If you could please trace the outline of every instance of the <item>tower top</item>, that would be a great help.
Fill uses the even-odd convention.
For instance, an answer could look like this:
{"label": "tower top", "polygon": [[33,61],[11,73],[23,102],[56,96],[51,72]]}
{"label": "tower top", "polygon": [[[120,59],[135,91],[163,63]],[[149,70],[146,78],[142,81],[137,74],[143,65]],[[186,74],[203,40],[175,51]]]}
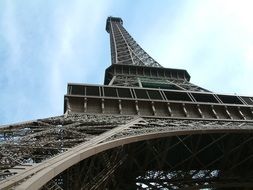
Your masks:
{"label": "tower top", "polygon": [[138,66],[157,67],[163,67],[157,62],[142,49],[136,42],[133,38],[126,30],[123,26],[123,20],[119,17],[108,17],[106,21],[106,30],[109,34],[110,35],[111,55],[111,60],[112,64],[118,64],[133,65]]}
{"label": "tower top", "polygon": [[106,25],[106,30],[109,34],[110,30],[109,32],[110,27],[110,25],[109,27],[110,22],[117,22],[121,24],[122,26],[123,24],[123,20],[119,17],[111,17],[111,16],[107,18]]}

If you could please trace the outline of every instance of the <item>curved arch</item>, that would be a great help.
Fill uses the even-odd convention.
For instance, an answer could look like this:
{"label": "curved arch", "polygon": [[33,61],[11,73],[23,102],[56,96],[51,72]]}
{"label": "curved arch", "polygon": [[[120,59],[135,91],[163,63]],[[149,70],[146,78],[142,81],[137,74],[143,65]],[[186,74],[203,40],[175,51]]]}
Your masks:
{"label": "curved arch", "polygon": [[97,144],[87,148],[82,144],[68,151],[45,162],[33,176],[23,183],[15,189],[25,189],[29,190],[38,189],[44,185],[49,181],[62,172],[68,168],[81,161],[94,155],[107,150],[120,146],[132,143],[141,141],[173,136],[184,135],[198,134],[219,133],[240,133],[252,131],[253,130],[237,129],[232,130],[224,129],[211,129],[207,130],[187,130],[162,132],[152,133],[135,136],[131,136],[118,139],[110,141]]}

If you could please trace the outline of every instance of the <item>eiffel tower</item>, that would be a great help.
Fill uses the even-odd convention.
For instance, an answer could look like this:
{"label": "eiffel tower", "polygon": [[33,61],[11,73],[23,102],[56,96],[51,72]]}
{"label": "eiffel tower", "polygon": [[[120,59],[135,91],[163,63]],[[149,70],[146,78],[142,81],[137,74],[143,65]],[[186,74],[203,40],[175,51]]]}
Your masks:
{"label": "eiffel tower", "polygon": [[142,49],[124,28],[122,18],[108,17],[106,23],[106,31],[110,34],[111,57],[112,64],[105,71],[104,85],[80,84],[68,83],[67,92],[64,98],[64,115],[5,126],[0,129],[0,161],[1,165],[0,182],[0,189],[33,190],[37,189],[48,190],[75,189],[109,189],[121,190],[144,189],[148,190],[157,189],[253,189],[253,97],[217,94],[191,83],[189,73],[185,70],[180,69],[164,68]]}

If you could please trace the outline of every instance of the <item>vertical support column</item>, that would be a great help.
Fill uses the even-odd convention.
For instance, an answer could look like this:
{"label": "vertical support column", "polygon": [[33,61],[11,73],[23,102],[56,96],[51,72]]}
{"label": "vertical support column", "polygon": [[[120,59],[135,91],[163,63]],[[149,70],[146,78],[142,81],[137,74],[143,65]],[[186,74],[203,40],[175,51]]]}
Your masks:
{"label": "vertical support column", "polygon": [[250,106],[250,110],[252,117],[253,115],[253,108],[251,107]]}
{"label": "vertical support column", "polygon": [[119,114],[122,114],[122,105],[121,100],[118,100],[119,112]]}
{"label": "vertical support column", "polygon": [[153,100],[151,103],[153,114],[155,117],[157,115],[156,112],[155,106]]}
{"label": "vertical support column", "polygon": [[66,104],[66,109],[65,114],[67,115],[70,111],[71,113],[71,107],[70,106],[69,99],[67,98],[65,98]]}
{"label": "vertical support column", "polygon": [[135,106],[137,115],[140,115],[138,103],[137,99],[135,102]]}
{"label": "vertical support column", "polygon": [[104,113],[105,108],[104,103],[104,99],[101,99],[101,111],[103,115]]}
{"label": "vertical support column", "polygon": [[[111,27],[110,35],[112,35],[113,43],[112,41],[113,47],[112,47],[111,48],[111,57],[113,57],[113,53],[114,53],[116,54],[115,55],[115,63],[119,62],[118,61],[117,49],[115,37],[114,33],[114,29],[112,23],[111,21],[110,24],[110,29]],[[113,49],[114,47],[114,52],[113,52]]]}
{"label": "vertical support column", "polygon": [[84,113],[88,112],[87,111],[87,98],[84,98]]}
{"label": "vertical support column", "polygon": [[173,116],[172,112],[169,101],[167,104],[167,107],[170,118],[171,117]]}

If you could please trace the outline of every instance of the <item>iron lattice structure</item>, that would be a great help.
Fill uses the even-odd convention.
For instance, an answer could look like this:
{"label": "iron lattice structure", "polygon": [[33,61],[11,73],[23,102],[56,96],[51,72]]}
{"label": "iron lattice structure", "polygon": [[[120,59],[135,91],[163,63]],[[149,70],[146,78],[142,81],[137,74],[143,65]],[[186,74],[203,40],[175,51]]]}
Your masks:
{"label": "iron lattice structure", "polygon": [[0,127],[0,161],[1,165],[0,184],[0,189],[41,189],[45,190],[78,189],[222,189],[253,189],[253,97],[217,94],[190,83],[190,76],[186,70],[164,68],[146,53],[135,41],[124,28],[122,19],[114,17],[108,17],[106,24],[106,31],[110,34],[112,65],[106,69],[104,85],[76,84],[70,83],[64,99],[64,115],[60,116]]}

